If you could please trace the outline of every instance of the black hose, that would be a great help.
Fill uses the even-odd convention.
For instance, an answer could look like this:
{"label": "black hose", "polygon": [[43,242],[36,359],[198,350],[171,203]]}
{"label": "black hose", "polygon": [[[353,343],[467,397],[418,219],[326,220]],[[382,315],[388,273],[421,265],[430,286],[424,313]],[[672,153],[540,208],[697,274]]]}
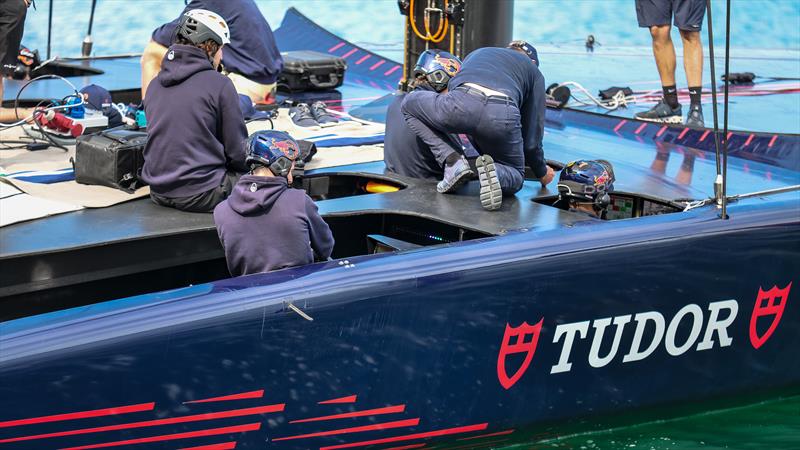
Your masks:
{"label": "black hose", "polygon": [[711,0],[706,0],[706,4],[707,12],[710,65],[711,79],[713,119],[714,140],[716,156],[716,171],[717,175],[721,175],[721,158],[718,121],[717,98],[715,66],[713,31],[711,4]]}
{"label": "black hose", "polygon": [[88,28],[87,35],[91,35],[92,34],[93,22],[95,14],[95,11],[97,0],[92,0],[91,10]]}
{"label": "black hose", "polygon": [[[727,180],[727,170],[728,144],[728,122],[729,100],[729,83],[726,82],[724,86],[724,117],[723,134],[725,137],[723,148],[723,158],[722,173],[723,177],[722,184],[722,194],[721,217],[727,220],[727,196],[726,192]],[[731,17],[731,0],[727,0],[726,5],[726,31],[725,72],[726,80],[729,75],[730,63],[730,39]]]}
{"label": "black hose", "polygon": [[47,59],[49,60],[51,57],[51,43],[52,27],[53,5],[54,0],[49,1],[48,19],[48,23],[47,46]]}

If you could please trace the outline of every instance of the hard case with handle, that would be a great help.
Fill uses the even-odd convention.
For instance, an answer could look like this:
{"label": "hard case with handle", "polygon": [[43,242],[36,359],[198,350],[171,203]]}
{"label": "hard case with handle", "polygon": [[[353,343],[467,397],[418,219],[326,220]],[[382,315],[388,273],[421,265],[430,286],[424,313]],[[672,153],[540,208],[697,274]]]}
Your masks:
{"label": "hard case with handle", "polygon": [[344,59],[336,56],[309,50],[282,52],[284,67],[278,78],[278,89],[291,92],[334,89],[342,85],[347,65]]}

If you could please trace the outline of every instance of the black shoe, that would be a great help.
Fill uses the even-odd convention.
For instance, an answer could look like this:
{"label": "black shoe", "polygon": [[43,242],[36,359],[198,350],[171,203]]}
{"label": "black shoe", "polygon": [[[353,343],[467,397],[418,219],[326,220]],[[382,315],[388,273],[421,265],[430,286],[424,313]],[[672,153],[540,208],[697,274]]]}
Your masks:
{"label": "black shoe", "polygon": [[654,122],[665,123],[674,123],[678,124],[682,123],[682,109],[680,104],[674,109],[665,103],[662,98],[662,100],[648,111],[637,113],[634,116],[635,119]]}
{"label": "black shoe", "polygon": [[692,128],[704,128],[704,119],[701,105],[692,105],[687,116],[685,123],[686,126]]}
{"label": "black shoe", "polygon": [[304,127],[316,126],[320,125],[314,117],[308,105],[304,103],[300,103],[293,107],[289,109],[289,115],[290,117],[296,125]]}
{"label": "black shoe", "polygon": [[328,112],[325,104],[321,101],[317,101],[312,104],[310,108],[313,115],[317,122],[321,125],[329,124],[338,123],[338,119],[333,115]]}

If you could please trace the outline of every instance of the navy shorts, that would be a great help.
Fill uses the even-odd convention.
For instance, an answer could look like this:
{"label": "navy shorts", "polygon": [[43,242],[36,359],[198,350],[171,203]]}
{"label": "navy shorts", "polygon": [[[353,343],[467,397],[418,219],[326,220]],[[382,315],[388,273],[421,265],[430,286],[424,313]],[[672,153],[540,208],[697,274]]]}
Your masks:
{"label": "navy shorts", "polygon": [[639,26],[648,28],[653,26],[664,25],[670,25],[674,16],[674,25],[681,30],[688,31],[701,31],[703,20],[706,10],[706,0],[636,0],[636,6],[638,22]]}

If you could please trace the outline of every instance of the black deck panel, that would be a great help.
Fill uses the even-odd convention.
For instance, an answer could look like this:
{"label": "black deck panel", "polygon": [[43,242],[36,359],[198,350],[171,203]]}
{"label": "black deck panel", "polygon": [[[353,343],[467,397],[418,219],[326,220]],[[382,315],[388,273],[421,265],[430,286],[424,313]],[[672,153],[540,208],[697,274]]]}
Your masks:
{"label": "black deck panel", "polygon": [[[82,210],[3,227],[0,242],[0,297],[36,291],[221,258],[224,256],[210,214],[189,213],[155,205],[148,199],[140,199],[106,208]],[[339,198],[317,202],[323,217],[345,216],[373,212],[419,216],[489,235],[499,235],[511,230],[527,229],[544,230],[592,218],[540,205],[529,200],[538,195],[552,195],[550,191],[540,189],[537,182],[526,182],[524,188],[514,197],[506,198],[501,210],[493,212],[483,210],[478,199],[478,184],[475,180],[456,194],[442,195],[435,192],[435,183],[385,175],[383,162],[318,170],[316,174],[358,174],[392,179],[408,186],[399,192]]]}

